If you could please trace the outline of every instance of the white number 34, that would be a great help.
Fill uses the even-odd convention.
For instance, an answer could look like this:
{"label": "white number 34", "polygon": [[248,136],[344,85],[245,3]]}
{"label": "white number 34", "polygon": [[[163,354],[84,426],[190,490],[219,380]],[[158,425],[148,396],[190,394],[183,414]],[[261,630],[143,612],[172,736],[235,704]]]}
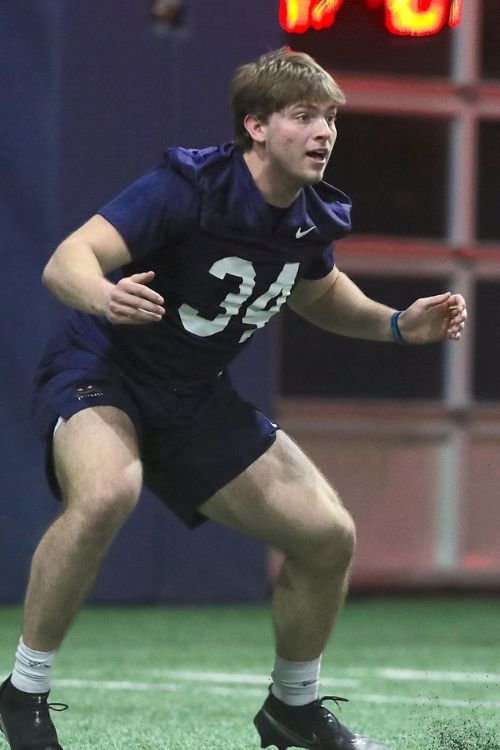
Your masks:
{"label": "white number 34", "polygon": [[[202,316],[199,311],[190,305],[186,304],[181,305],[178,312],[184,328],[191,333],[203,337],[207,337],[221,332],[227,327],[231,319],[243,315],[241,322],[255,327],[243,332],[240,338],[240,343],[244,342],[259,328],[263,327],[274,314],[278,312],[289,295],[295,281],[300,263],[288,263],[284,265],[278,277],[265,292],[246,307],[246,312],[242,309],[251,296],[255,285],[256,272],[254,266],[250,261],[233,256],[216,261],[210,269],[209,273],[213,276],[222,280],[227,276],[233,276],[241,280],[238,292],[229,292],[219,305],[225,310],[213,319],[208,319]],[[268,309],[267,306],[274,298],[274,302]]]}

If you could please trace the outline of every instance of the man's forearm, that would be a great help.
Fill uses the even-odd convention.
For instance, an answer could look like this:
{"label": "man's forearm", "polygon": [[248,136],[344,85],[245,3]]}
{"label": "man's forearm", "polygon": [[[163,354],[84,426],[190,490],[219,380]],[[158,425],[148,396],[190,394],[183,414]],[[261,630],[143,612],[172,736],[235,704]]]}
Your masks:
{"label": "man's forearm", "polygon": [[300,314],[314,324],[326,330],[340,335],[371,340],[386,341],[393,341],[390,320],[394,309],[370,299],[344,274],[340,273],[334,285],[326,294],[307,310],[301,310]]}
{"label": "man's forearm", "polygon": [[90,247],[84,243],[70,239],[61,243],[45,267],[42,278],[44,284],[59,301],[68,306],[83,311],[98,315],[103,313],[106,296],[113,284],[106,279],[95,255]]}

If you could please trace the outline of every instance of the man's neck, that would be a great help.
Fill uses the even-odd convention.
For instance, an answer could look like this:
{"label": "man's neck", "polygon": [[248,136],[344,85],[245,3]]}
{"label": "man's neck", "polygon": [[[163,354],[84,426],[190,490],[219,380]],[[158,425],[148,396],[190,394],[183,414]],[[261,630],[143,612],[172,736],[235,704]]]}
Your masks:
{"label": "man's neck", "polygon": [[283,182],[278,176],[272,174],[270,166],[265,157],[265,153],[260,153],[255,148],[244,153],[243,157],[256,186],[262,195],[266,203],[281,208],[286,208],[294,202],[300,193],[301,188],[288,188],[284,187]]}

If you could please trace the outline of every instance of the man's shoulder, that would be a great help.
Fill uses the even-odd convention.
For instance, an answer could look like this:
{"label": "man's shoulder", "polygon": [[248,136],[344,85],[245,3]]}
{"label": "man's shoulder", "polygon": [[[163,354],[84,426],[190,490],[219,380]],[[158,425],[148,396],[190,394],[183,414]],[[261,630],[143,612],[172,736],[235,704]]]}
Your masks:
{"label": "man's shoulder", "polygon": [[175,147],[169,148],[164,152],[163,164],[184,177],[190,182],[197,182],[202,178],[217,174],[231,166],[235,160],[236,152],[234,144],[230,142],[217,146],[212,146],[200,149],[196,148]]}
{"label": "man's shoulder", "polygon": [[351,207],[352,203],[348,195],[341,190],[330,183],[323,180],[323,181],[311,186],[305,193],[309,195],[313,194],[322,202],[326,205],[330,205],[336,203],[347,207]]}
{"label": "man's shoulder", "polygon": [[327,182],[323,181],[305,188],[305,203],[306,211],[318,227],[322,227],[326,237],[331,233],[332,239],[339,239],[351,230],[351,200],[344,192]]}

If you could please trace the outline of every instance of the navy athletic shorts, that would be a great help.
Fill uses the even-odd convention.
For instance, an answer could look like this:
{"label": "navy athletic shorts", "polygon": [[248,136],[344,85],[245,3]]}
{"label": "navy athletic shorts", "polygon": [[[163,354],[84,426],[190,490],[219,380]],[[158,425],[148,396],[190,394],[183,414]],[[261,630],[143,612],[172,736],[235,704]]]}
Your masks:
{"label": "navy athletic shorts", "polygon": [[[60,492],[53,467],[52,446],[54,427],[61,416],[65,421],[82,409],[102,405],[118,407],[129,416],[136,429],[143,465],[144,483],[167,506],[191,528],[207,520],[196,508],[250,465],[272,445],[278,428],[250,403],[242,399],[232,387],[227,374],[220,377],[203,392],[182,392],[168,384],[156,389],[139,380],[127,378],[118,367],[100,355],[87,351],[73,349],[69,356],[56,356],[51,360],[43,362],[37,377],[33,406],[33,415],[36,427],[45,440],[47,478],[52,492],[60,499]],[[57,366],[64,361],[64,367]]]}

